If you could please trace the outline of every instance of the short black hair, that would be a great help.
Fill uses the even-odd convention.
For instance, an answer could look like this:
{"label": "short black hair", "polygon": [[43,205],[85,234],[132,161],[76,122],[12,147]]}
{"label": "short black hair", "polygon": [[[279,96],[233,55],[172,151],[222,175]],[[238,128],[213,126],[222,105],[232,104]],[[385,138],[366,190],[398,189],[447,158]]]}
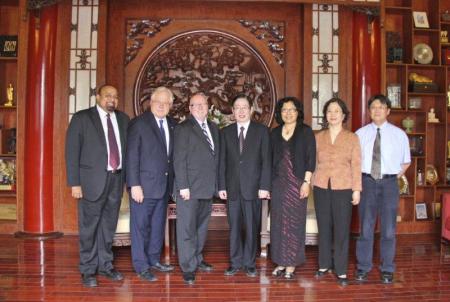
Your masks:
{"label": "short black hair", "polygon": [[368,107],[372,106],[371,105],[375,100],[379,100],[380,102],[381,103],[385,105],[390,109],[391,107],[391,102],[385,95],[381,94],[378,94],[371,97],[368,102]]}
{"label": "short black hair", "polygon": [[252,103],[247,95],[243,93],[241,93],[237,94],[232,100],[231,105],[233,108],[235,103],[238,99],[243,99],[247,100],[248,103],[250,108],[251,108],[253,104]]}
{"label": "short black hair", "polygon": [[326,117],[328,108],[332,103],[337,103],[341,109],[344,115],[343,123],[345,123],[348,119],[350,112],[346,104],[342,99],[335,97],[333,97],[324,104],[323,109],[322,127],[324,128],[328,128],[328,122]]}
{"label": "short black hair", "polygon": [[282,107],[285,103],[292,102],[295,106],[298,112],[297,121],[298,124],[302,124],[304,119],[303,103],[298,99],[296,97],[288,96],[278,100],[275,109],[275,118],[277,122],[279,125],[283,125],[284,123],[282,119],[281,112]]}

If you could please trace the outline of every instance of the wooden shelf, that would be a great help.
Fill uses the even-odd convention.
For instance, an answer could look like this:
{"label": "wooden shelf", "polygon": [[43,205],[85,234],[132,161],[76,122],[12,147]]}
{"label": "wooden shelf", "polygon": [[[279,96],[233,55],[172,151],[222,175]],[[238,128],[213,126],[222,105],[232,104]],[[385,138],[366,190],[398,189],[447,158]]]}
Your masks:
{"label": "wooden shelf", "polygon": [[[3,190],[5,191],[0,190],[0,198],[8,197],[12,198],[16,198],[16,192],[14,191],[9,191]],[[3,202],[1,203],[9,203],[7,202],[1,201]],[[16,203],[14,199],[13,203]]]}
{"label": "wooden shelf", "polygon": [[413,31],[419,33],[440,33],[440,30],[439,29],[431,28],[414,28]]}
{"label": "wooden shelf", "polygon": [[444,97],[447,95],[444,93],[440,93],[442,92],[437,93],[433,93],[419,92],[409,92],[408,90],[408,95],[411,96],[431,96],[440,97]]}
{"label": "wooden shelf", "polygon": [[17,61],[17,57],[0,57],[0,61],[8,61],[15,62]]}
{"label": "wooden shelf", "polygon": [[385,8],[386,12],[412,12],[412,9],[409,7],[393,6],[386,6]]}
{"label": "wooden shelf", "polygon": [[7,110],[7,111],[11,110],[15,110],[18,108],[15,106],[6,106],[0,105],[0,110]]}

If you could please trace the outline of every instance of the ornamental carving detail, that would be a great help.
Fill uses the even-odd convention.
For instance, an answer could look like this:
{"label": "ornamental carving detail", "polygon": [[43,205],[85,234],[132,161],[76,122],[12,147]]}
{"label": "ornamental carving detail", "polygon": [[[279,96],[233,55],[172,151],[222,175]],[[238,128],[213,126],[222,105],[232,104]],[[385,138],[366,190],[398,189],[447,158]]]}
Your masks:
{"label": "ornamental carving detail", "polygon": [[125,65],[131,62],[136,56],[143,45],[144,41],[146,37],[152,37],[161,31],[161,27],[168,25],[171,21],[171,19],[167,18],[160,20],[128,20],[127,25],[127,45],[125,59]]}
{"label": "ornamental carving detail", "polygon": [[211,106],[209,118],[221,127],[225,126],[233,122],[231,106],[231,101],[238,93],[245,93],[253,103],[254,112],[252,116],[253,120],[269,125],[273,117],[276,94],[272,77],[267,66],[264,61],[252,47],[241,39],[227,33],[210,30],[199,30],[179,34],[162,43],[150,53],[140,70],[134,88],[134,110],[136,115],[141,114],[147,107],[152,91],[159,86],[164,86],[172,90],[175,96],[174,104],[170,113],[171,116],[178,120],[183,120],[189,115],[189,97],[200,90],[207,95]]}
{"label": "ornamental carving detail", "polygon": [[267,42],[268,49],[269,49],[277,63],[281,66],[284,66],[284,55],[285,51],[284,34],[284,29],[285,27],[283,22],[259,21],[239,20],[240,24],[245,27],[258,39]]}
{"label": "ornamental carving detail", "polygon": [[28,10],[38,10],[44,7],[49,6],[56,4],[62,0],[28,0],[27,2],[27,6]]}

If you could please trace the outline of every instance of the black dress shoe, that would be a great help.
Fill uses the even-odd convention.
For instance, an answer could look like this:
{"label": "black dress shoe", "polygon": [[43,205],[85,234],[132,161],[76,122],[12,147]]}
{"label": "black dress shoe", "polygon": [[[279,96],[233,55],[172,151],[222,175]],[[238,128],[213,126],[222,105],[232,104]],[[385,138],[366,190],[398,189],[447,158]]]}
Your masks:
{"label": "black dress shoe", "polygon": [[213,266],[209,264],[204,261],[200,261],[202,262],[197,266],[198,270],[206,272],[211,272],[213,270]]}
{"label": "black dress shoe", "polygon": [[393,283],[393,277],[394,277],[392,272],[381,272],[381,280],[383,284],[389,284]]}
{"label": "black dress shoe", "polygon": [[355,280],[358,281],[366,281],[368,278],[368,273],[364,271],[358,269],[355,275]]}
{"label": "black dress shoe", "polygon": [[331,269],[321,270],[320,269],[315,272],[315,277],[318,278],[322,277],[328,273],[332,272],[331,271]]}
{"label": "black dress shoe", "polygon": [[191,285],[195,283],[195,274],[192,272],[186,272],[184,273],[183,274],[183,278],[185,283],[189,285]]}
{"label": "black dress shoe", "polygon": [[158,262],[151,266],[151,268],[157,270],[161,272],[170,272],[174,270],[174,267],[171,265],[167,264],[163,264],[159,262]]}
{"label": "black dress shoe", "polygon": [[156,281],[157,279],[154,274],[147,270],[144,271],[138,274],[138,277],[143,280],[147,281],[152,282]]}
{"label": "black dress shoe", "polygon": [[256,277],[257,275],[257,273],[256,268],[252,267],[247,267],[246,270],[246,275],[250,277]]}
{"label": "black dress shoe", "polygon": [[123,275],[115,269],[113,267],[113,269],[105,271],[101,271],[97,272],[100,273],[98,274],[104,276],[110,279],[110,280],[117,281],[123,280]]}
{"label": "black dress shoe", "polygon": [[235,268],[231,266],[226,270],[225,269],[224,275],[227,276],[232,276],[236,274],[240,269],[241,268]]}
{"label": "black dress shoe", "polygon": [[348,278],[346,277],[341,277],[337,276],[337,280],[339,285],[343,286],[347,286],[348,284]]}
{"label": "black dress shoe", "polygon": [[96,287],[98,286],[96,278],[94,274],[82,274],[82,282],[83,286],[88,287]]}

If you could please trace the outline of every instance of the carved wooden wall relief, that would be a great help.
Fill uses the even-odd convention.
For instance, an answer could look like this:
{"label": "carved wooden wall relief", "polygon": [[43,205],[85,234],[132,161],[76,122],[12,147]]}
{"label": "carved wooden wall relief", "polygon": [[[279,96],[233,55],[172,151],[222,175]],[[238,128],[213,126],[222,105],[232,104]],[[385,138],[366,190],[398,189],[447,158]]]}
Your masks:
{"label": "carved wooden wall relief", "polygon": [[163,86],[170,88],[175,95],[174,105],[171,112],[172,116],[179,120],[183,120],[189,113],[188,103],[189,97],[197,91],[201,91],[209,96],[210,103],[213,107],[211,111],[211,118],[216,120],[222,126],[232,123],[231,108],[231,100],[239,93],[245,93],[253,102],[254,112],[253,119],[269,126],[273,117],[276,94],[273,79],[267,65],[255,49],[241,39],[228,33],[214,30],[196,30],[178,34],[163,42],[151,52],[139,70],[133,93],[134,112],[137,116],[146,109],[152,92],[156,87]]}

